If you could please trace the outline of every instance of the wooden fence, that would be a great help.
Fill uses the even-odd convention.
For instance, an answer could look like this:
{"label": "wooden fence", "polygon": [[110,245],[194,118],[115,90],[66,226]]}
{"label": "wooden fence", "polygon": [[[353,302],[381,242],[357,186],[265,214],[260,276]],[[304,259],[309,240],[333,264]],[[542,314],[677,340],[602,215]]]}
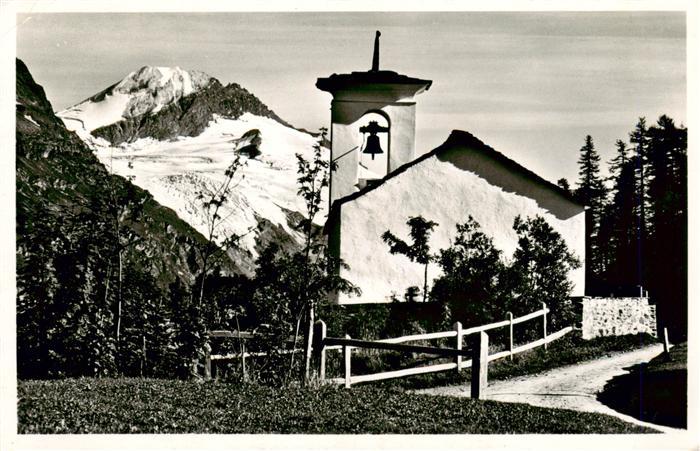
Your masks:
{"label": "wooden fence", "polygon": [[[217,370],[220,363],[233,360],[240,360],[241,374],[244,380],[248,377],[246,364],[246,360],[251,357],[267,356],[268,352],[250,352],[247,350],[246,341],[255,337],[256,332],[241,331],[216,330],[206,333],[210,339],[217,339],[234,338],[239,340],[239,352],[223,354],[211,354],[208,346],[206,350],[204,362],[204,378],[208,380],[217,375]],[[279,350],[277,354],[289,354],[301,352],[304,349],[291,349],[287,350]],[[287,338],[287,343],[293,343],[295,338],[291,336]]]}
{"label": "wooden fence", "polygon": [[[348,388],[354,384],[435,372],[473,368],[472,385],[473,396],[475,380],[483,382],[476,387],[476,396],[485,387],[487,366],[488,362],[507,357],[512,359],[514,355],[541,346],[547,349],[547,344],[563,336],[573,329],[568,326],[553,334],[547,335],[547,315],[549,310],[544,302],[541,309],[521,317],[516,318],[508,311],[506,320],[490,324],[463,329],[460,322],[455,323],[453,330],[449,331],[414,335],[371,341],[353,339],[347,335],[343,338],[326,337],[326,324],[319,320],[316,324],[314,350],[318,364],[319,378],[326,381],[326,353],[330,351],[342,351],[343,359],[344,377],[327,379],[331,382],[341,384]],[[358,348],[386,350],[393,350],[410,353],[419,353],[454,358],[453,362],[418,367],[363,375],[352,375],[352,358],[353,350]],[[515,347],[514,340],[513,326],[542,317],[543,337],[535,341]],[[509,343],[507,350],[488,355],[488,331],[505,327],[509,327]],[[454,348],[446,348],[412,345],[401,343],[432,340],[454,338]],[[469,349],[463,349],[464,338],[471,335],[473,339]]]}

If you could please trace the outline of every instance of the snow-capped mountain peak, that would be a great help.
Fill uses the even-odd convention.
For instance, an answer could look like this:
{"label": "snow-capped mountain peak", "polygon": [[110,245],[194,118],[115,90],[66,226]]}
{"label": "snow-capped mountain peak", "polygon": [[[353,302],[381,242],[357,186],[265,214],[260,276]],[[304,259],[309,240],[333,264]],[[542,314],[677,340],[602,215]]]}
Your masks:
{"label": "snow-capped mountain peak", "polygon": [[177,67],[144,66],[140,69],[129,74],[115,86],[113,92],[138,96],[141,102],[134,102],[131,109],[125,110],[125,117],[134,117],[148,112],[154,113],[176,100],[206,87],[214,80],[211,76],[199,71],[187,71]]}
{"label": "snow-capped mountain peak", "polygon": [[85,131],[90,132],[98,128],[115,123],[123,119],[127,119],[147,114],[154,114],[183,97],[203,89],[217,80],[203,72],[194,70],[184,70],[179,67],[144,66],[138,70],[131,72],[119,82],[96,95],[78,104],[58,113],[68,128],[77,132]]}

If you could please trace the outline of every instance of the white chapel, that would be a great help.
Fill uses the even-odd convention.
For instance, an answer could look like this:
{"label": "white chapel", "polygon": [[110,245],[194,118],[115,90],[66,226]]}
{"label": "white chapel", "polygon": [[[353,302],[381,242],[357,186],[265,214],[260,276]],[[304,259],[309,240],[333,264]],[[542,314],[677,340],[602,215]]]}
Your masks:
{"label": "white chapel", "polygon": [[[423,286],[423,266],[412,262],[403,255],[392,255],[380,236],[388,230],[399,236],[408,236],[407,219],[418,215],[438,223],[431,236],[430,246],[433,251],[448,247],[456,232],[456,224],[465,222],[470,214],[508,259],[517,248],[517,236],[512,227],[515,217],[542,216],[558,232],[583,264],[568,275],[575,287],[572,296],[583,296],[585,284],[585,208],[567,192],[498,152],[467,132],[454,130],[442,145],[417,157],[415,146],[416,97],[430,88],[432,81],[407,76],[379,68],[379,32],[376,33],[371,71],[336,74],[317,80],[316,87],[331,94],[331,159],[337,167],[331,172],[330,191],[330,213],[325,227],[331,251],[348,265],[349,269],[339,268],[340,274],[363,290],[361,296],[335,295],[334,301],[342,304],[357,303],[378,303],[402,300],[409,287]],[[429,282],[440,274],[436,266],[429,271]]]}

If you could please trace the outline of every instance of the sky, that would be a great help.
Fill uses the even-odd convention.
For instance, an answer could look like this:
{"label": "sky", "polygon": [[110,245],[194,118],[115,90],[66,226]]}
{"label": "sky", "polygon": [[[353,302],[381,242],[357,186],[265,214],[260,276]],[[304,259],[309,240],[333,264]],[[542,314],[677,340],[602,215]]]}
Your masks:
{"label": "sky", "polygon": [[17,15],[17,56],[26,63],[37,82],[43,86],[55,110],[66,108],[104,89],[144,65],[175,66],[203,71],[225,83],[236,82],[255,94],[282,118],[298,127],[314,130],[329,125],[331,95],[314,88],[317,77],[370,69],[375,30],[381,30],[380,68],[434,81],[431,89],[417,97],[417,153],[428,152],[445,141],[452,129],[464,130],[552,182],[564,176],[574,185],[578,177],[577,159],[586,135],[591,135],[604,163],[613,157],[616,139],[626,139],[642,115],[650,125],[663,113],[680,123],[686,124],[686,20],[684,12],[492,12],[407,13],[403,12],[327,13],[282,13],[38,13]]}

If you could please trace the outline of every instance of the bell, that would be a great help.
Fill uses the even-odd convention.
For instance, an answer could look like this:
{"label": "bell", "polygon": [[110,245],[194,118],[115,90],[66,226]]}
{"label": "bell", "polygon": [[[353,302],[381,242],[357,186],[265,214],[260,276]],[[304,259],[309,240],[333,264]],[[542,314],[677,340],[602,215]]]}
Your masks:
{"label": "bell", "polygon": [[380,145],[380,138],[375,134],[370,134],[367,138],[367,142],[364,150],[363,151],[364,154],[370,154],[373,161],[376,154],[382,154],[383,152]]}

